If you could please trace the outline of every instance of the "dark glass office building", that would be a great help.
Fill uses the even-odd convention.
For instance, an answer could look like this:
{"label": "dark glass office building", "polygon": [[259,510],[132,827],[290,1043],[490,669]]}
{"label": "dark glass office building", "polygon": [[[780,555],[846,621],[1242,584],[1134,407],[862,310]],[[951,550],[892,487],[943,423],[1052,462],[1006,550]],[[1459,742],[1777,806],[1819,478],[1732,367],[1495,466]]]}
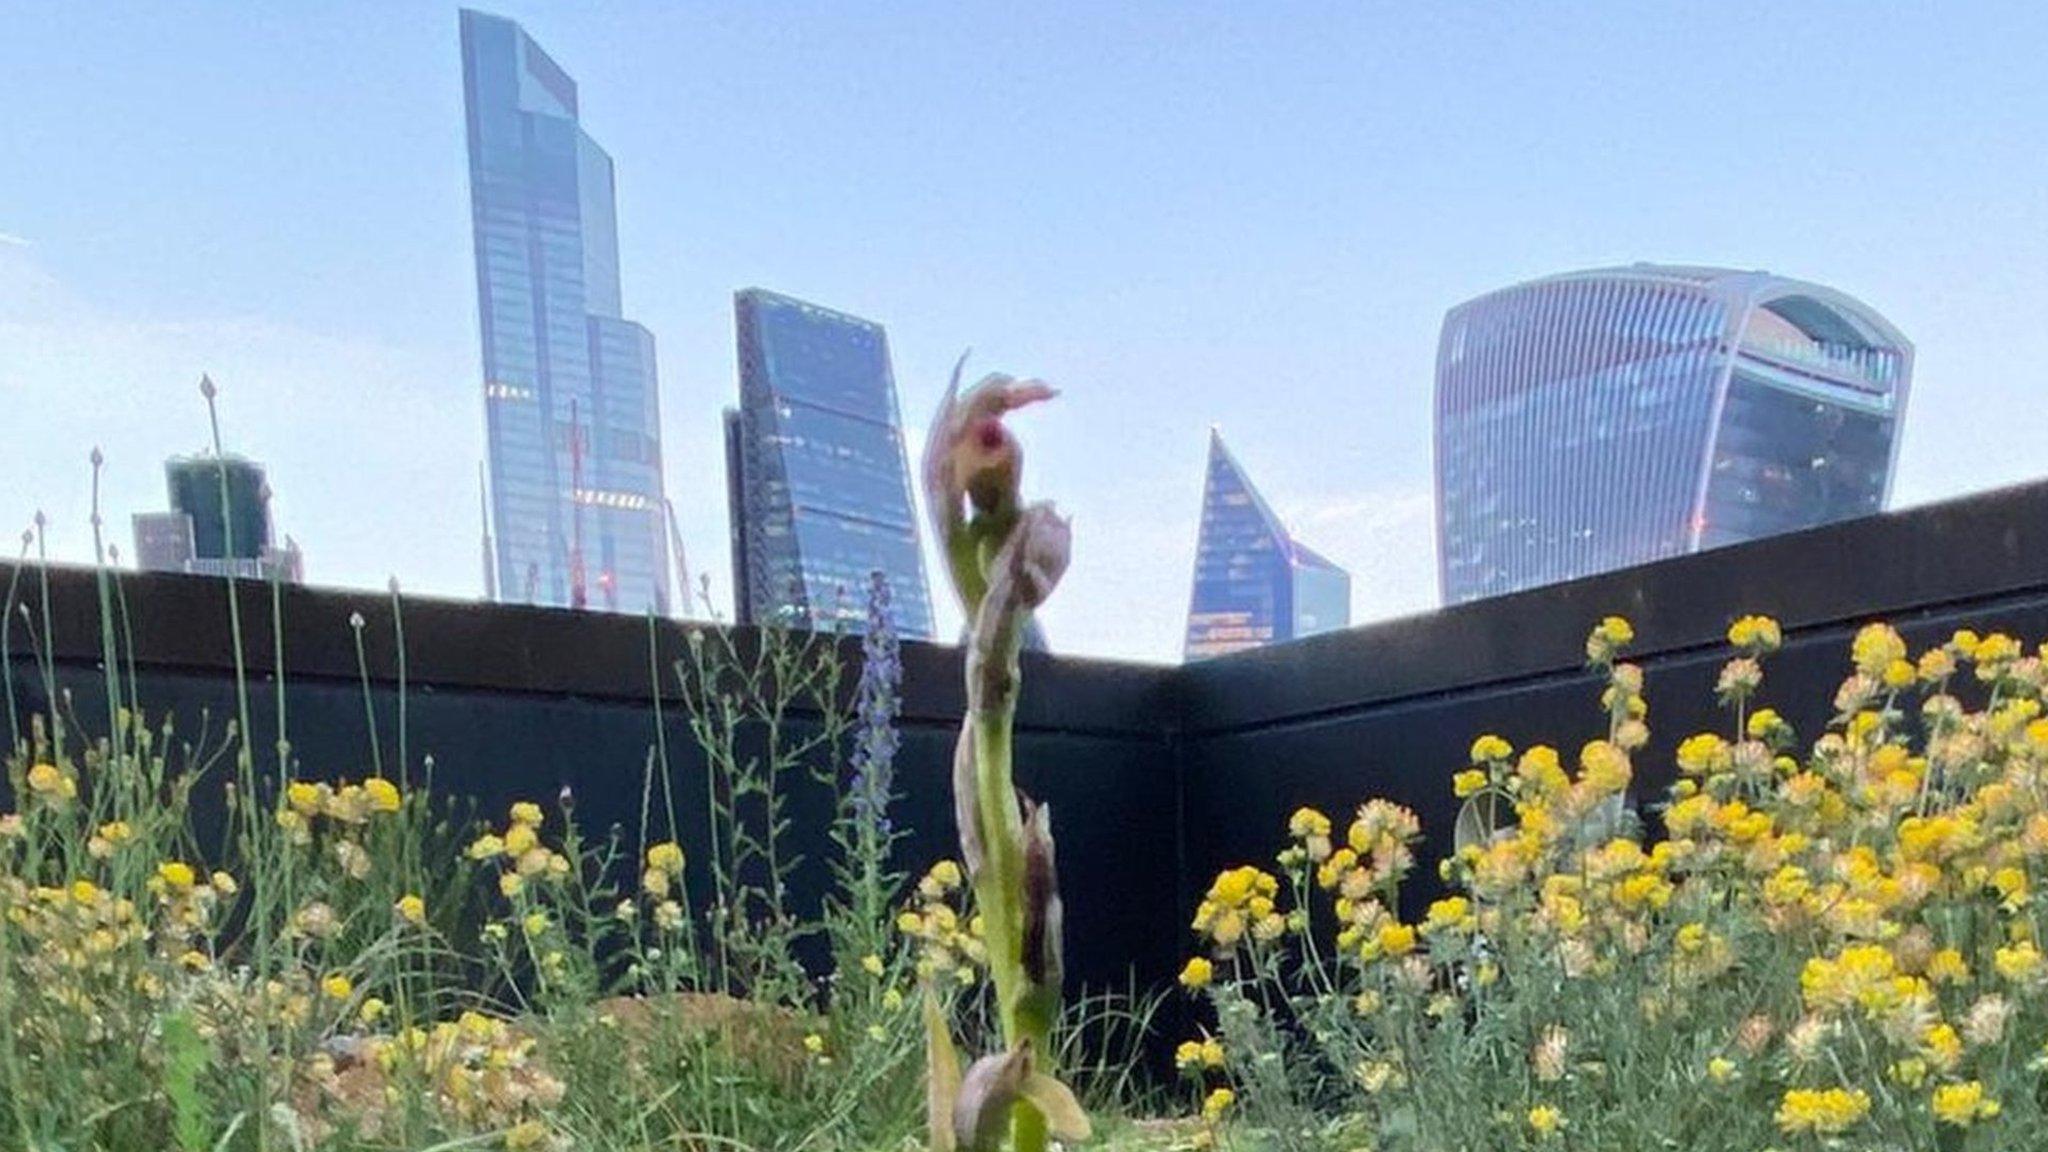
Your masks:
{"label": "dark glass office building", "polygon": [[1833,289],[1761,273],[1690,267],[1638,265],[1548,277],[1483,296],[1450,310],[1441,333],[1434,405],[1440,587],[1445,603],[1456,603],[1881,511],[1888,497],[1914,358],[1911,343],[1872,308]]}
{"label": "dark glass office building", "polygon": [[133,521],[136,565],[140,570],[235,576],[253,579],[279,578],[288,582],[303,581],[304,561],[296,542],[287,535],[284,546],[276,545],[267,478],[263,466],[238,456],[173,457],[165,466],[170,511],[135,514]]}
{"label": "dark glass office building", "polygon": [[482,346],[496,585],[501,600],[666,613],[670,604],[655,343],[646,329],[622,316],[612,160],[578,125],[578,86],[515,22],[466,9],[460,14],[472,212]]}
{"label": "dark glass office building", "polygon": [[1350,580],[1346,571],[1294,540],[1249,480],[1218,434],[1212,430],[1184,651],[1185,659],[1193,660],[1303,637],[1348,626],[1350,619]]}
{"label": "dark glass office building", "polygon": [[934,627],[886,334],[878,324],[764,290],[748,289],[735,294],[741,405],[725,417],[736,612],[741,623],[769,621],[819,628],[857,625],[864,617],[863,597],[872,571],[882,571],[890,581],[896,625],[906,638],[931,639]]}

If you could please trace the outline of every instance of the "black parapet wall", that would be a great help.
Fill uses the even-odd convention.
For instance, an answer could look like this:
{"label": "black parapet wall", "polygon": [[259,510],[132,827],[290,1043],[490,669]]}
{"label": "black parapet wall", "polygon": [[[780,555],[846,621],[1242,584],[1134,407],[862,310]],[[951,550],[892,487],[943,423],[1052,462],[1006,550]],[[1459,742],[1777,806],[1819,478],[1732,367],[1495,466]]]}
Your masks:
{"label": "black parapet wall", "polygon": [[[1017,734],[1020,783],[1055,809],[1073,982],[1166,985],[1191,944],[1186,922],[1208,879],[1225,866],[1271,862],[1295,807],[1316,804],[1342,823],[1359,801],[1381,795],[1416,809],[1428,836],[1417,892],[1428,892],[1432,861],[1447,847],[1456,808],[1449,785],[1477,734],[1555,745],[1568,757],[1605,727],[1595,678],[1584,670],[1584,635],[1605,614],[1628,616],[1638,636],[1628,656],[1645,667],[1653,742],[1638,758],[1634,796],[1652,817],[1679,739],[1730,723],[1712,699],[1730,621],[1752,611],[1780,619],[1787,646],[1768,661],[1762,697],[1811,740],[1827,721],[1855,629],[1876,618],[1894,622],[1917,648],[1963,627],[2007,631],[2031,642],[2048,635],[2048,483],[1803,532],[1174,669],[1027,654]],[[405,721],[412,769],[431,753],[438,787],[501,824],[513,799],[552,800],[566,783],[585,831],[638,827],[642,771],[654,744],[656,677],[686,851],[705,860],[705,760],[691,735],[671,666],[686,654],[692,625],[597,614],[405,598]],[[398,624],[389,595],[281,588],[291,752],[308,776],[362,776],[373,762],[352,614],[361,614],[365,665],[386,774],[397,775]],[[181,737],[219,728],[237,712],[224,580],[126,573],[118,585],[144,710],[176,717]],[[949,762],[965,696],[958,649],[906,644],[897,784],[906,869],[955,853]],[[30,617],[10,616],[15,706],[25,714],[46,706],[27,631],[47,640],[60,686],[87,731],[104,730],[100,594],[92,571],[51,569],[48,629],[43,624],[42,572],[24,569],[17,593]],[[275,743],[271,588],[239,583],[258,763]],[[799,781],[792,795],[792,844],[811,861],[798,883],[800,904],[821,892],[830,790]],[[857,672],[858,640],[844,639],[847,692]]]}
{"label": "black parapet wall", "polygon": [[1714,681],[1729,656],[1725,632],[1737,616],[1761,612],[1782,622],[1785,650],[1766,660],[1760,703],[1778,709],[1808,742],[1825,730],[1856,629],[1876,619],[1895,624],[1917,651],[1964,627],[2008,631],[2031,644],[2048,634],[2048,484],[2034,484],[1730,547],[1188,666],[1178,679],[1186,862],[1180,904],[1189,907],[1214,871],[1240,863],[1270,861],[1296,805],[1319,805],[1340,823],[1361,800],[1383,795],[1418,812],[1428,841],[1412,898],[1433,889],[1433,863],[1448,851],[1457,806],[1449,778],[1467,765],[1471,740],[1496,732],[1517,746],[1551,743],[1570,765],[1584,741],[1606,733],[1598,679],[1585,669],[1585,636],[1605,614],[1626,616],[1637,636],[1625,657],[1644,666],[1652,742],[1637,758],[1632,799],[1651,819],[1670,781],[1676,743],[1699,730],[1732,731],[1732,718],[1715,704]]}
{"label": "black parapet wall", "polygon": [[[677,678],[696,625],[606,614],[404,598],[399,612],[388,594],[280,587],[286,715],[291,758],[306,779],[362,778],[381,757],[386,776],[398,779],[401,698],[410,780],[433,758],[435,791],[502,827],[513,800],[536,800],[553,815],[563,786],[573,794],[574,818],[587,835],[621,828],[635,851],[646,769],[656,742],[656,684],[681,837],[698,886],[708,854],[706,759],[693,734]],[[1178,946],[1178,818],[1169,670],[1026,654],[1016,734],[1019,785],[1051,805],[1062,850],[1070,975],[1079,987],[1157,984],[1171,976]],[[154,724],[173,717],[179,740],[215,744],[238,712],[227,581],[219,578],[124,573],[109,592],[126,682],[132,653],[136,703]],[[958,649],[905,643],[894,824],[906,833],[899,862],[912,872],[958,852],[951,800],[951,757],[966,697]],[[48,711],[35,651],[52,654],[62,713],[76,717],[78,732],[97,737],[107,729],[100,580],[92,570],[51,568],[45,626],[42,570],[22,570],[10,639],[15,707],[21,716]],[[278,726],[271,586],[237,581],[256,764],[274,772]],[[788,777],[789,848],[806,859],[793,884],[796,907],[814,906],[826,885],[833,790],[800,772]],[[859,671],[859,639],[838,639],[848,709]],[[218,787],[198,790],[195,806],[217,818]],[[760,635],[741,628],[729,635],[744,652]],[[815,731],[817,715],[798,711],[792,728]],[[0,566],[0,593],[16,574]]]}

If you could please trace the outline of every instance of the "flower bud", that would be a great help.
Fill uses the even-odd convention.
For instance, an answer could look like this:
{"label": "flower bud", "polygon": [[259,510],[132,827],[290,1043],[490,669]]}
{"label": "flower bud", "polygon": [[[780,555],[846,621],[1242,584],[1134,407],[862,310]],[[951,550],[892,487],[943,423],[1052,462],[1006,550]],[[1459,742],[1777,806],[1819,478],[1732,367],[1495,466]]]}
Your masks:
{"label": "flower bud", "polygon": [[1006,1053],[984,1056],[972,1063],[962,1078],[953,1113],[955,1142],[960,1152],[995,1152],[999,1147],[1013,1107],[1021,1098],[1039,1110],[1045,1117],[1049,1133],[1068,1143],[1089,1138],[1091,1125],[1071,1091],[1064,1084],[1035,1070],[1030,1040],[1022,1040]]}
{"label": "flower bud", "polygon": [[1029,980],[1041,990],[1057,996],[1063,980],[1062,940],[1063,932],[1063,907],[1059,894],[1049,806],[1031,801],[1020,794],[1024,812],[1025,883],[1024,920],[1021,956]]}

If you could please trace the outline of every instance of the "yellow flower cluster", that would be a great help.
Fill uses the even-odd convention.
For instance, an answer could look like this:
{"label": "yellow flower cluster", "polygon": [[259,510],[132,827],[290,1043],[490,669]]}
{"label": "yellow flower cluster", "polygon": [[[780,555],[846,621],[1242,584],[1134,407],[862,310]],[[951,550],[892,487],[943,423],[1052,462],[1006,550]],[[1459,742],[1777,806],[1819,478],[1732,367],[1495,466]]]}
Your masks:
{"label": "yellow flower cluster", "polygon": [[486,832],[471,843],[466,851],[469,858],[480,862],[497,861],[502,865],[497,879],[500,892],[508,899],[517,899],[531,882],[559,881],[571,875],[572,865],[567,858],[543,844],[540,833],[545,820],[541,809],[530,801],[512,804],[509,822],[502,834]]}
{"label": "yellow flower cluster", "polygon": [[535,1059],[536,1040],[504,1021],[472,1011],[428,1028],[410,1027],[393,1036],[372,1036],[366,1044],[365,1057],[390,1080],[408,1080],[422,1085],[434,1110],[465,1127],[476,1131],[525,1129],[526,1148],[552,1147],[553,1143],[537,1114],[560,1103],[565,1085]]}
{"label": "yellow flower cluster", "polygon": [[1232,949],[1249,933],[1262,942],[1276,939],[1286,931],[1286,920],[1277,913],[1275,901],[1278,894],[1278,880],[1273,876],[1253,866],[1245,866],[1222,873],[1216,878],[1192,920],[1194,930],[1207,936],[1219,949]]}
{"label": "yellow flower cluster", "polygon": [[[1419,925],[1405,925],[1388,910],[1417,833],[1411,816],[1381,801],[1367,806],[1327,857],[1282,856],[1305,895],[1328,893],[1339,958],[1367,961],[1347,985],[1334,973],[1306,978],[1356,1010],[1317,1018],[1360,1020],[1367,1065],[1422,1075],[1413,1029],[1470,1028],[1505,997],[1545,997],[1501,1011],[1548,1010],[1561,985],[1594,1004],[1623,986],[1653,985],[1626,1004],[1522,1040],[1535,1081],[1567,1076],[1566,1043],[1627,1043],[1609,1032],[1625,1017],[1648,1029],[1706,1029],[1711,1046],[1689,1081],[1698,1090],[1767,1080],[1780,1132],[1838,1138],[1884,1108],[1883,1122],[1958,1128],[2010,1121],[2007,1104],[2035,1093],[2005,1052],[2015,1031],[2048,1023],[2048,906],[2038,898],[2048,852],[2048,645],[2030,653],[2008,635],[1962,632],[1916,656],[1896,629],[1873,623],[1856,633],[1833,725],[1800,757],[1791,725],[1773,708],[1754,706],[1764,657],[1783,646],[1782,629],[1769,617],[1743,616],[1728,631],[1739,656],[1720,675],[1719,692],[1735,713],[1731,730],[1681,740],[1661,838],[1640,838],[1622,809],[1648,736],[1640,670],[1619,660],[1634,628],[1619,618],[1605,619],[1586,641],[1589,660],[1608,678],[1602,697],[1610,731],[1580,749],[1575,773],[1546,745],[1517,751],[1500,736],[1480,736],[1450,786],[1493,830],[1441,864],[1453,892],[1431,904]],[[1307,910],[1281,908],[1273,877],[1248,866],[1219,875],[1193,925],[1212,948],[1228,949],[1262,924],[1306,923]],[[1241,988],[1273,967],[1196,960],[1181,979],[1225,1006],[1254,1002]],[[1563,1112],[1523,1098],[1515,1105],[1538,1140],[1563,1130]],[[1328,822],[1304,808],[1289,823],[1297,849],[1326,833]],[[1702,1016],[1704,1003],[1743,1005],[1726,1019]],[[1379,1034],[1377,1021],[1412,1011],[1413,1021]],[[1394,1091],[1397,1079],[1377,1076],[1367,1096]]]}
{"label": "yellow flower cluster", "polygon": [[277,822],[294,844],[311,844],[316,823],[324,819],[344,828],[361,828],[377,815],[396,813],[402,807],[403,798],[397,786],[379,776],[359,782],[343,782],[338,787],[322,782],[294,781],[287,785],[284,803],[278,811]]}
{"label": "yellow flower cluster", "polygon": [[1791,1089],[1784,1093],[1776,1118],[1781,1129],[1789,1134],[1805,1132],[1823,1135],[1839,1134],[1856,1124],[1869,1112],[1872,1103],[1866,1092],[1835,1087],[1826,1089]]}
{"label": "yellow flower cluster", "polygon": [[965,876],[957,862],[943,859],[932,866],[918,882],[914,904],[897,915],[897,929],[918,943],[917,971],[920,979],[950,978],[963,985],[972,984],[988,961],[980,915],[964,916],[959,904],[966,896]]}

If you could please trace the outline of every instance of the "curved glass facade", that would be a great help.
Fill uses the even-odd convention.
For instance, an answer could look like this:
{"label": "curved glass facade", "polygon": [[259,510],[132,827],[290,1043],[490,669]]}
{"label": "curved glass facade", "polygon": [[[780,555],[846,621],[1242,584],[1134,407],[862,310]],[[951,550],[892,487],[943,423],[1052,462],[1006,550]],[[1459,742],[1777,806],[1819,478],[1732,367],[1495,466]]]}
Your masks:
{"label": "curved glass facade", "polygon": [[1350,581],[1347,572],[1294,540],[1245,475],[1218,435],[1212,431],[1184,651],[1185,659],[1193,660],[1300,638],[1347,626],[1350,621]]}
{"label": "curved glass facade", "polygon": [[669,591],[654,340],[646,329],[622,317],[612,160],[578,125],[576,84],[515,22],[465,9],[460,15],[473,224],[484,373],[496,585],[503,600],[557,605],[584,604],[623,611],[668,611]]}
{"label": "curved glass facade", "polygon": [[1912,359],[1910,343],[1868,307],[1830,289],[1759,273],[1642,265],[1559,276],[1516,286],[1461,305],[1448,313],[1440,340],[1435,404],[1439,574],[1443,600],[1456,603],[1878,511],[1888,493]]}
{"label": "curved glass facade", "polygon": [[742,623],[771,620],[824,628],[865,620],[864,592],[871,573],[880,570],[890,580],[896,627],[907,638],[932,639],[934,628],[886,335],[875,323],[762,290],[748,288],[735,297],[741,406],[726,418],[737,615]]}

